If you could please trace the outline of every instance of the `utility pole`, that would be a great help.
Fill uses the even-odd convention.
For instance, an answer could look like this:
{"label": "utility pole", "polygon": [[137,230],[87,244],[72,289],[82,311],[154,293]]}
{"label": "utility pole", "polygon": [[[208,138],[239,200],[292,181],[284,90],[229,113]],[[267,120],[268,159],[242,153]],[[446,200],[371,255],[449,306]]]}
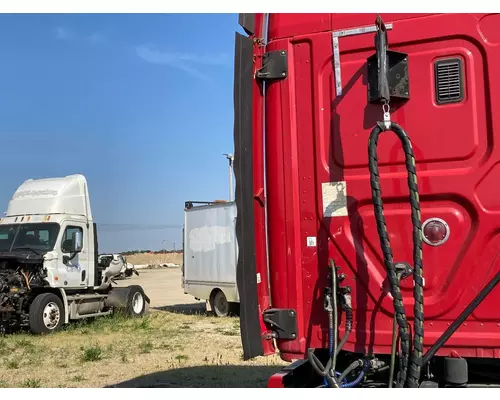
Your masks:
{"label": "utility pole", "polygon": [[173,250],[175,253],[176,249],[176,243],[174,239],[173,244]]}
{"label": "utility pole", "polygon": [[232,154],[222,154],[228,159],[229,163],[229,201],[232,202],[234,193],[233,190],[233,171],[234,155]]}

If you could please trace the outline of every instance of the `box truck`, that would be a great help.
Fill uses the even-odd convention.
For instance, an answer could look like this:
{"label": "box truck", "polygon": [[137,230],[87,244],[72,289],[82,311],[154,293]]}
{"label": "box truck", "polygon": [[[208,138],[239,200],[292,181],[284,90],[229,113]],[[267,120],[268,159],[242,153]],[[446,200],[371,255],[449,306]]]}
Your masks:
{"label": "box truck", "polygon": [[238,254],[238,248],[235,234],[236,206],[234,202],[190,202],[185,202],[184,243],[184,261],[182,271],[182,284],[185,293],[193,296],[198,300],[205,300],[207,304],[207,310],[212,310],[217,316],[224,317],[238,312],[239,306],[239,296],[236,283],[236,266]]}

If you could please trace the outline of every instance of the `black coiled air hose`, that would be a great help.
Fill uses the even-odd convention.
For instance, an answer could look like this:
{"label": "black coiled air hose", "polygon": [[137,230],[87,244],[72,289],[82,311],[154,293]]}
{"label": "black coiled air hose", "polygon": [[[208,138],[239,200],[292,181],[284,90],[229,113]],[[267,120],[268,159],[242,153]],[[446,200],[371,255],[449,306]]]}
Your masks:
{"label": "black coiled air hose", "polygon": [[[399,124],[392,122],[387,127],[381,122],[376,125],[370,133],[368,150],[369,158],[370,181],[372,190],[372,197],[379,238],[383,254],[384,262],[387,271],[401,343],[402,361],[396,387],[402,387],[406,385],[410,387],[418,387],[422,362],[424,327],[423,298],[422,249],[422,235],[420,206],[414,155],[409,137]],[[411,215],[413,227],[413,256],[414,298],[415,302],[414,307],[414,330],[413,353],[408,366],[408,361],[410,350],[410,335],[398,279],[387,229],[380,186],[380,179],[377,154],[377,144],[380,133],[390,130],[395,133],[401,141],[405,154],[405,162],[408,175],[408,184],[410,193]]]}

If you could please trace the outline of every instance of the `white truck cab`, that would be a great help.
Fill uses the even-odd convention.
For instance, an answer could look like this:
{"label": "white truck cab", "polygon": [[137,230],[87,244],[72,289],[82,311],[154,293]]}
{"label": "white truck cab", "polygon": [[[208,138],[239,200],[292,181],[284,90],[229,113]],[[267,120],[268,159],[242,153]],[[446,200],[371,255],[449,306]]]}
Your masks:
{"label": "white truck cab", "polygon": [[34,333],[48,332],[57,329],[69,320],[110,314],[119,308],[131,315],[144,315],[149,301],[142,288],[136,285],[120,288],[112,286],[112,279],[121,274],[123,263],[119,257],[104,258],[105,263],[99,258],[96,226],[92,218],[87,182],[83,175],[73,175],[65,177],[25,181],[14,193],[4,217],[0,219],[0,329],[5,331],[19,326],[28,325]]}

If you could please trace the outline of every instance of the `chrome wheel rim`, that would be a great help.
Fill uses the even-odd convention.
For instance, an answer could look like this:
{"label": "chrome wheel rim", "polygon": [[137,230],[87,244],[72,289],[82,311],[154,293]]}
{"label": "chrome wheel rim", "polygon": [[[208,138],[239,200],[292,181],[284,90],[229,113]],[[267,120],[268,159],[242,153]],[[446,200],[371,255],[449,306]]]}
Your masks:
{"label": "chrome wheel rim", "polygon": [[132,301],[132,306],[134,313],[139,314],[141,313],[144,306],[144,299],[141,293],[138,292],[134,294]]}
{"label": "chrome wheel rim", "polygon": [[45,307],[43,311],[43,320],[44,326],[48,329],[52,330],[58,326],[61,317],[60,310],[57,304],[53,302],[49,302]]}

